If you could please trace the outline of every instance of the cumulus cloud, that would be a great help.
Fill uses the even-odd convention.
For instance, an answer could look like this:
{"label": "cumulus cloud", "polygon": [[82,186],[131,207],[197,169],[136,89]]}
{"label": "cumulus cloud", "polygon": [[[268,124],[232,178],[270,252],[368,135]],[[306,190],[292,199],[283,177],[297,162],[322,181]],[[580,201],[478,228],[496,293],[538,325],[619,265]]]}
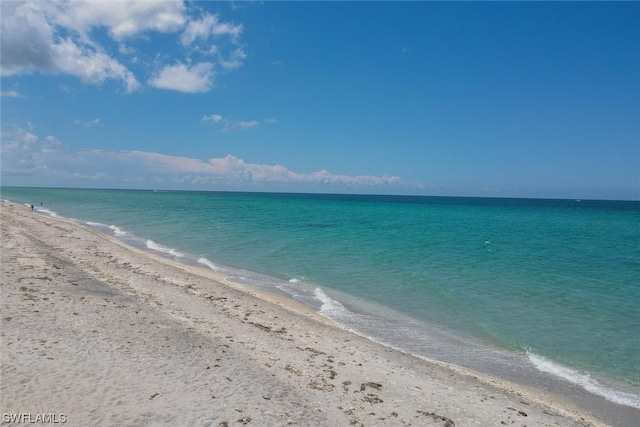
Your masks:
{"label": "cumulus cloud", "polygon": [[213,84],[212,80],[214,75],[213,64],[207,62],[203,62],[190,67],[181,63],[174,65],[166,66],[156,75],[149,81],[149,85],[159,88],[173,90],[190,93],[206,92],[211,88]]}
{"label": "cumulus cloud", "polygon": [[364,187],[398,185],[402,182],[398,176],[374,176],[366,175],[354,176],[343,174],[333,174],[325,170],[306,174],[294,172],[281,165],[275,165],[248,163],[232,154],[221,158],[212,158],[206,161],[192,158],[166,155],[152,152],[130,151],[114,152],[96,151],[93,153],[112,158],[116,158],[122,161],[142,164],[157,173],[171,174],[182,182],[186,180],[192,183],[217,182],[222,179],[226,182],[236,184],[242,183],[259,184],[271,183],[286,184],[323,184],[333,186]]}
{"label": "cumulus cloud", "polygon": [[106,80],[113,79],[122,81],[125,85],[127,92],[131,92],[137,90],[140,85],[132,72],[119,62],[103,52],[93,50],[89,47],[79,45],[67,37],[51,47],[55,57],[56,67],[58,71],[79,77],[83,81],[89,83],[104,83]]}
{"label": "cumulus cloud", "polygon": [[238,128],[241,129],[250,129],[254,128],[258,126],[258,122],[256,120],[253,120],[249,121],[241,121],[237,123]]}
{"label": "cumulus cloud", "polygon": [[[45,176],[42,172],[47,170],[47,164],[50,157],[55,155],[60,146],[60,141],[56,138],[52,136],[46,136],[42,138],[28,130],[12,126],[6,126],[2,128],[0,136],[0,146],[2,154],[0,168],[2,175],[2,181],[5,182],[5,176]],[[42,181],[42,185],[47,185],[46,179]]]}
{"label": "cumulus cloud", "polygon": [[210,122],[217,123],[223,120],[223,118],[221,115],[217,114],[213,114],[209,116],[203,116],[202,121],[203,122]]}
{"label": "cumulus cloud", "polygon": [[[208,91],[213,87],[214,66],[223,69],[232,69],[240,66],[247,55],[239,41],[244,26],[224,22],[219,15],[202,14],[192,3],[183,1],[102,1],[55,0],[46,2],[14,1],[0,3],[1,11],[0,70],[2,76],[13,76],[38,72],[53,74],[66,74],[78,77],[85,84],[102,84],[109,81],[116,81],[123,85],[126,92],[134,92],[141,87],[140,80],[148,82],[154,87],[192,93]],[[186,48],[185,59],[189,64],[195,54],[207,57],[193,66],[184,65],[178,58],[169,59],[174,63],[157,69],[150,78],[148,74],[141,78],[137,73],[147,73],[159,58],[142,58],[132,54],[136,51],[134,43],[143,43],[158,32],[175,35],[180,41],[180,45]],[[95,37],[95,29],[103,29],[119,48],[110,50]],[[215,44],[209,42],[212,37],[219,40]],[[192,44],[199,44],[198,50],[192,49]]]}
{"label": "cumulus cloud", "polygon": [[79,120],[74,120],[74,124],[86,127],[96,127],[101,125],[101,119],[97,118],[86,122],[83,122]]}
{"label": "cumulus cloud", "polygon": [[[221,21],[219,15],[205,14],[200,20],[191,20],[187,25],[180,39],[182,45],[186,47],[191,47],[209,55],[215,55],[218,64],[224,69],[231,69],[238,68],[246,57],[243,47],[239,42],[239,38],[243,30],[243,26]],[[224,50],[219,48],[218,44],[211,42],[210,38],[218,39],[224,36],[229,37],[231,48],[227,54]]]}
{"label": "cumulus cloud", "polygon": [[76,3],[20,2],[2,2],[2,8],[0,61],[3,77],[39,71],[50,73],[64,73],[76,76],[88,83],[102,83],[108,79],[122,80],[128,92],[136,90],[139,85],[132,72],[115,59],[106,54],[100,46],[93,43],[82,43],[79,38],[73,40],[70,36],[62,37],[57,33],[56,24],[58,18],[68,12],[68,6]]}
{"label": "cumulus cloud", "polygon": [[[204,123],[208,123],[221,126],[222,131],[243,130],[247,130],[255,128],[259,126],[259,122],[257,120],[239,121],[233,121],[223,117],[218,114],[213,114],[209,116],[205,116],[200,120]],[[274,123],[273,119],[267,119],[264,123]]]}
{"label": "cumulus cloud", "polygon": [[54,18],[57,24],[74,30],[86,36],[93,27],[107,27],[110,36],[115,40],[119,41],[149,31],[156,31],[165,33],[180,30],[186,22],[186,7],[182,1],[99,1],[74,0],[57,5],[60,11]]}
{"label": "cumulus cloud", "polygon": [[310,187],[332,191],[396,187],[402,185],[400,178],[395,176],[386,176],[334,174],[326,170],[308,173],[296,172],[282,165],[251,163],[232,155],[204,160],[189,157],[173,156],[155,152],[91,150],[69,151],[53,136],[40,137],[31,131],[16,127],[2,130],[0,143],[2,148],[2,180],[9,185],[87,185],[86,180],[101,180],[105,185],[120,186],[135,183],[143,187],[152,187],[160,181],[173,188],[196,188],[217,189],[224,188],[305,190]]}
{"label": "cumulus cloud", "polygon": [[24,151],[31,150],[33,146],[39,139],[36,135],[22,128],[16,128],[9,130],[3,129],[2,134],[2,149],[3,153],[18,151]]}
{"label": "cumulus cloud", "polygon": [[17,98],[21,98],[25,97],[18,92],[19,91],[12,90],[10,91],[1,91],[0,96],[4,97]]}
{"label": "cumulus cloud", "polygon": [[246,54],[242,48],[237,48],[230,53],[229,57],[226,58],[221,55],[218,56],[218,60],[221,66],[226,69],[232,69],[240,67],[242,65],[242,61],[246,58]]}
{"label": "cumulus cloud", "polygon": [[27,73],[37,69],[47,72],[55,71],[54,56],[52,51],[54,28],[48,21],[39,3],[31,2],[26,3],[10,2],[0,2],[0,9],[2,17],[0,31],[0,71],[2,76],[9,76],[21,73]]}
{"label": "cumulus cloud", "polygon": [[219,15],[206,14],[199,20],[193,20],[188,23],[182,35],[180,40],[183,45],[187,46],[198,40],[207,41],[210,36],[221,36],[226,35],[230,36],[234,39],[237,39],[243,31],[243,25],[235,25],[225,22],[220,21]]}

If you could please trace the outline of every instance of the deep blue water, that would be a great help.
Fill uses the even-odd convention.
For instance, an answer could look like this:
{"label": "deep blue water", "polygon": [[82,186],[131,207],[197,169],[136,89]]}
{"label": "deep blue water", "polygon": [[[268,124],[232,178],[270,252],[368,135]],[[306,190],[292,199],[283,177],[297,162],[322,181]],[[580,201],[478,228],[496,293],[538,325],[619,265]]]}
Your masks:
{"label": "deep blue water", "polygon": [[400,350],[519,380],[535,371],[562,377],[594,394],[640,409],[640,202],[334,195],[13,188],[4,188],[1,197],[16,203],[34,203],[37,211],[73,218],[136,245],[209,268],[218,269],[234,280],[285,293],[302,301],[346,327]]}

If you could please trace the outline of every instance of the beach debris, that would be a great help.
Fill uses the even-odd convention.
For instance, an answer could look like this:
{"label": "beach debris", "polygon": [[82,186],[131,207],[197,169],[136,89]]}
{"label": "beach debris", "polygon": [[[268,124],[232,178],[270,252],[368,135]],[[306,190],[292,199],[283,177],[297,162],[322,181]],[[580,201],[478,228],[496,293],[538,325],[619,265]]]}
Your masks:
{"label": "beach debris", "polygon": [[384,401],[376,395],[374,394],[368,394],[362,399],[365,401],[373,405],[374,404],[383,403]]}
{"label": "beach debris", "polygon": [[360,387],[360,391],[365,391],[367,387],[370,387],[376,389],[376,390],[380,390],[383,386],[382,384],[373,382],[368,382],[366,383],[362,383]]}
{"label": "beach debris", "polygon": [[[277,334],[282,334],[286,332],[287,332],[287,328],[283,327],[279,329],[275,329],[275,330],[270,326],[264,325],[260,323],[252,322],[248,322],[249,324],[261,329],[266,332],[273,332]],[[247,320],[246,316],[244,320]]]}
{"label": "beach debris", "polygon": [[38,301],[40,299],[35,295],[32,293],[34,292],[38,292],[37,290],[29,288],[23,286],[19,290],[23,292],[23,299],[28,300],[34,301]]}
{"label": "beach debris", "polygon": [[264,325],[259,323],[253,322],[247,322],[251,325],[258,327],[258,328],[264,330],[262,331],[271,332],[272,330],[273,329],[269,326]]}
{"label": "beach debris", "polygon": [[330,392],[334,390],[334,385],[327,382],[326,379],[322,378],[319,380],[311,380],[308,385],[308,387],[312,389],[326,392]]}
{"label": "beach debris", "polygon": [[293,365],[289,364],[287,364],[284,369],[298,376],[302,376],[302,372],[294,367]]}
{"label": "beach debris", "polygon": [[444,422],[443,426],[446,427],[455,427],[455,425],[454,421],[449,418],[435,413],[424,411],[418,410],[417,413],[425,416],[428,417],[432,418],[437,421],[442,421]]}
{"label": "beach debris", "polygon": [[527,417],[528,416],[525,412],[521,410],[517,410],[517,409],[512,407],[508,407],[506,408],[515,412],[517,412],[518,415],[521,416]]}
{"label": "beach debris", "polygon": [[149,400],[152,400],[160,394],[156,392],[157,393],[155,393],[149,397]]}
{"label": "beach debris", "polygon": [[303,348],[299,346],[296,348],[302,351],[307,351],[312,353],[312,357],[320,355],[326,355],[326,353],[318,350],[314,348],[310,347]]}

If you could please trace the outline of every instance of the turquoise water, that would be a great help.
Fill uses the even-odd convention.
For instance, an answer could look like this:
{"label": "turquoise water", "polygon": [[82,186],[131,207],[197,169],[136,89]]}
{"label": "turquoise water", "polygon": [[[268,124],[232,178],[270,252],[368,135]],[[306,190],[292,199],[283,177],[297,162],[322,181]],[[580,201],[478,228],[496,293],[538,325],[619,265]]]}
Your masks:
{"label": "turquoise water", "polygon": [[[89,223],[93,227],[162,254],[221,271],[234,280],[282,292],[298,298],[344,326],[393,347],[428,358],[439,359],[518,380],[535,372],[561,377],[593,393],[629,407],[640,408],[640,202],[327,195],[2,188],[2,198],[18,203],[33,203],[41,213],[52,213]],[[529,380],[540,386],[542,380]]]}

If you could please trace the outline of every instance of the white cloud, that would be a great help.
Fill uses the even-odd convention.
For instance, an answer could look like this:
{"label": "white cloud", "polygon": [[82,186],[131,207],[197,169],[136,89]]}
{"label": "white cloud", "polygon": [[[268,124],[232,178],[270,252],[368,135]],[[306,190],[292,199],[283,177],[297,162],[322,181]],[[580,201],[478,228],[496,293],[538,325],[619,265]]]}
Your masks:
{"label": "white cloud", "polygon": [[167,89],[190,93],[205,92],[212,88],[213,83],[212,81],[215,74],[213,68],[213,64],[207,62],[203,62],[190,67],[181,63],[165,67],[149,81],[149,84],[157,88]]}
{"label": "white cloud", "polygon": [[95,84],[104,82],[109,79],[121,80],[125,84],[127,92],[131,92],[137,90],[140,86],[133,73],[120,63],[103,52],[93,51],[87,46],[80,46],[68,38],[51,47],[55,57],[56,68],[61,72],[76,76],[86,82]]}
{"label": "white cloud", "polygon": [[242,130],[246,130],[255,128],[259,126],[259,122],[255,120],[243,121],[232,121],[228,119],[224,118],[218,114],[213,114],[209,116],[205,116],[200,120],[204,123],[210,122],[213,124],[221,126],[223,131]]}
{"label": "white cloud", "polygon": [[69,12],[67,8],[77,2],[62,3],[34,2],[2,2],[1,49],[0,58],[3,77],[31,72],[38,70],[49,73],[64,73],[76,76],[88,83],[102,83],[108,79],[122,80],[128,92],[135,90],[140,86],[132,72],[119,62],[105,53],[97,44],[79,40],[74,40],[70,37],[58,37],[54,23],[57,18]]}
{"label": "white cloud", "polygon": [[214,123],[217,123],[223,120],[223,118],[221,115],[217,114],[213,114],[209,116],[203,116],[202,121],[202,122],[206,122],[210,121]]}
{"label": "white cloud", "polygon": [[59,13],[54,18],[57,24],[67,28],[73,29],[82,34],[86,35],[94,27],[106,27],[113,40],[120,41],[148,31],[173,32],[180,30],[186,22],[186,7],[182,1],[125,1],[121,0],[101,1],[72,0],[64,3],[58,3]]}
{"label": "white cloud", "polygon": [[214,15],[206,14],[201,20],[193,20],[188,23],[182,35],[180,40],[183,45],[187,46],[191,44],[196,40],[207,41],[210,36],[222,36],[227,35],[232,37],[232,39],[237,39],[243,31],[243,25],[235,25],[225,22],[221,22],[218,15]]}
{"label": "white cloud", "polygon": [[228,58],[225,58],[220,55],[218,56],[218,60],[220,64],[223,68],[230,69],[238,68],[242,65],[242,61],[247,57],[243,49],[240,47],[231,52]]}
{"label": "white cloud", "polygon": [[136,51],[135,49],[123,43],[120,43],[118,46],[118,50],[120,54],[125,55],[134,55]]}
{"label": "white cloud", "polygon": [[295,172],[282,165],[249,163],[233,155],[205,160],[140,151],[115,151],[93,150],[69,151],[53,136],[39,137],[33,133],[17,127],[2,130],[0,144],[2,148],[2,181],[8,185],[87,185],[85,181],[98,179],[110,186],[127,186],[131,183],[144,187],[152,187],[161,182],[173,188],[204,188],[285,189],[304,191],[310,187],[327,191],[338,191],[343,188],[350,190],[395,187],[402,185],[400,178],[393,176],[384,176],[334,174],[324,170],[311,173]]}
{"label": "white cloud", "polygon": [[58,138],[50,135],[44,138],[44,141],[41,147],[41,152],[46,153],[56,152],[57,150],[61,145],[61,143]]}
{"label": "white cloud", "polygon": [[241,121],[237,123],[237,127],[240,129],[250,129],[254,128],[258,126],[258,122],[256,120],[253,120],[249,121]]}
{"label": "white cloud", "polygon": [[4,154],[13,151],[26,151],[31,149],[33,145],[40,139],[34,134],[21,128],[17,128],[9,131],[3,129],[2,134],[2,150]]}
{"label": "white cloud", "polygon": [[0,94],[3,97],[18,98],[22,98],[25,97],[18,92],[19,91],[12,90],[10,91],[2,91]]}
{"label": "white cloud", "polygon": [[101,119],[97,118],[86,122],[83,122],[79,120],[74,120],[74,124],[79,125],[86,127],[96,127],[101,125]]}
{"label": "white cloud", "polygon": [[[30,176],[43,177],[41,184],[42,186],[50,184],[46,177],[48,168],[48,159],[52,156],[56,156],[60,143],[54,136],[48,136],[41,138],[31,132],[24,129],[12,126],[4,126],[0,134],[0,146],[2,154],[0,168],[2,175],[2,183],[12,184],[4,179],[7,177],[20,177]],[[32,184],[29,182],[24,182],[24,184]]]}
{"label": "white cloud", "polygon": [[[129,93],[141,88],[136,72],[147,72],[153,60],[133,53],[143,52],[132,45],[149,39],[148,33],[158,32],[174,34],[185,48],[195,42],[206,45],[206,49],[187,50],[185,58],[189,64],[193,56],[199,55],[210,58],[191,67],[177,58],[169,59],[178,65],[168,65],[150,77],[151,86],[191,93],[209,91],[213,86],[214,68],[231,69],[239,67],[247,56],[239,42],[244,26],[222,21],[219,15],[206,14],[198,19],[190,15],[201,10],[190,2],[173,0],[167,1],[112,1],[55,0],[46,2],[27,1],[23,2],[6,1],[0,3],[1,10],[0,71],[2,76],[13,76],[37,72],[53,74],[68,74],[80,78],[83,83],[102,84],[108,81],[119,81]],[[110,51],[98,41],[95,35],[95,28],[106,28],[109,37],[119,45],[115,52]],[[220,40],[220,44],[209,44],[210,37],[221,39],[225,35],[227,40]],[[142,80],[150,79],[147,74]]]}
{"label": "white cloud", "polygon": [[[243,61],[247,56],[242,46],[239,45],[238,41],[243,30],[243,26],[220,21],[219,15],[206,14],[199,20],[190,20],[180,38],[181,44],[186,47],[190,47],[195,44],[197,49],[207,55],[215,55],[220,66],[225,69],[232,69],[240,67]],[[227,53],[217,45],[209,41],[210,37],[219,38],[226,35],[230,38],[232,49]]]}
{"label": "white cloud", "polygon": [[220,158],[213,158],[206,161],[186,157],[170,156],[162,154],[149,152],[133,151],[129,152],[100,152],[106,156],[114,157],[127,162],[133,161],[141,163],[155,172],[162,172],[171,174],[182,179],[189,176],[192,183],[220,181],[222,177],[225,182],[232,184],[246,183],[257,184],[273,183],[286,184],[322,184],[334,186],[363,187],[397,185],[401,183],[400,178],[393,176],[384,176],[380,177],[367,175],[357,176],[352,176],[344,174],[333,174],[325,170],[308,174],[294,172],[281,165],[252,164],[232,155]]}
{"label": "white cloud", "polygon": [[5,1],[0,3],[1,20],[0,35],[1,39],[0,44],[0,70],[2,76],[9,76],[21,73],[27,73],[37,69],[47,72],[55,69],[52,49],[54,29],[49,23],[41,8],[39,3],[33,2],[22,3]]}

